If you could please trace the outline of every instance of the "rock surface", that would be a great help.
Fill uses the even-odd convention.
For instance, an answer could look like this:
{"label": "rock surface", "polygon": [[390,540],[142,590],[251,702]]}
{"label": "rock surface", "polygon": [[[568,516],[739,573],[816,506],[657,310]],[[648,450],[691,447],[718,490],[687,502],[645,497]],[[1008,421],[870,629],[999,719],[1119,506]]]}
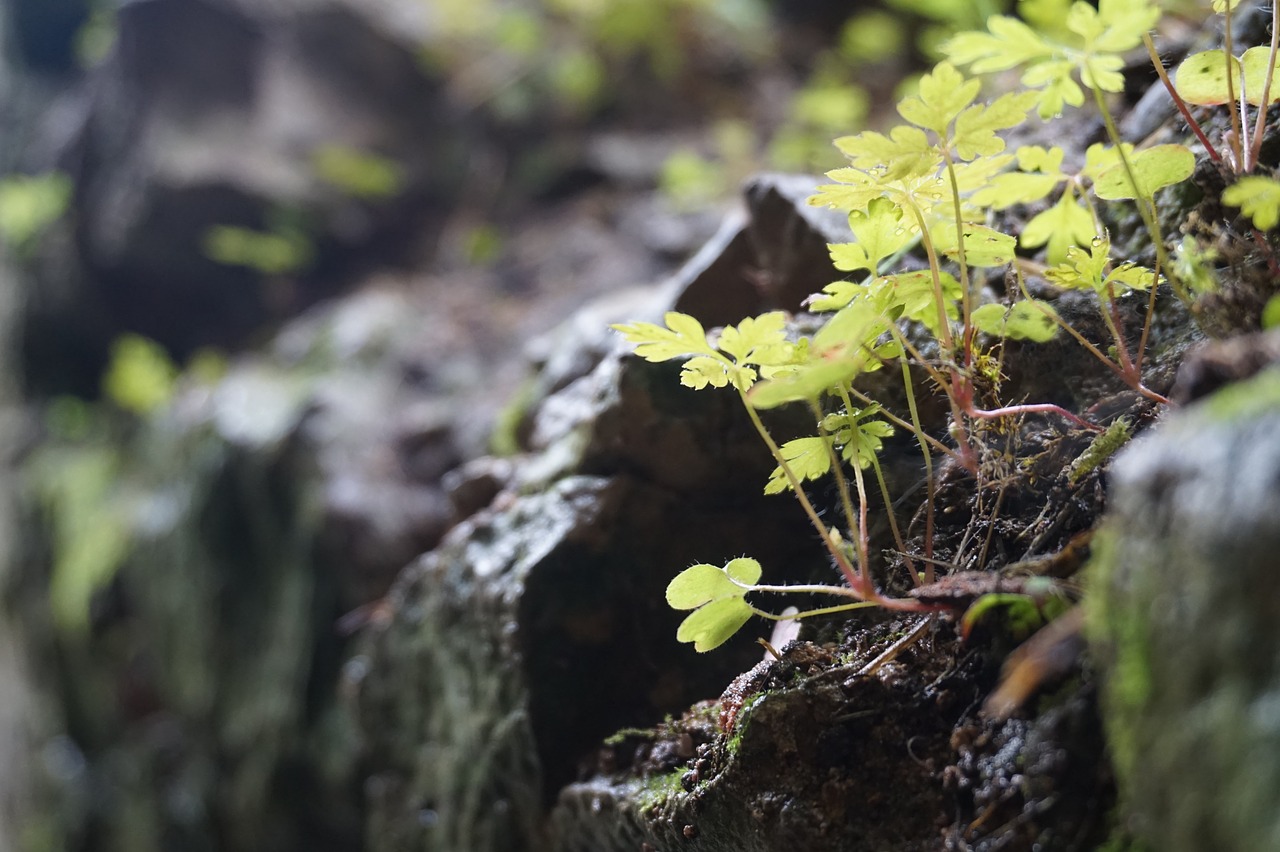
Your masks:
{"label": "rock surface", "polygon": [[[1276,554],[1280,548],[1280,370],[1273,364],[1255,377],[1229,385],[1166,420],[1158,430],[1123,454],[1114,465],[1114,494],[1105,547],[1090,596],[1092,628],[1108,668],[1109,725],[1113,749],[1137,832],[1154,848],[1176,852],[1205,849],[1254,850],[1280,845],[1280,771],[1273,757],[1280,749],[1280,638],[1273,585]],[[1249,347],[1254,354],[1276,350],[1276,334]],[[1242,350],[1235,342],[1223,350]]]}

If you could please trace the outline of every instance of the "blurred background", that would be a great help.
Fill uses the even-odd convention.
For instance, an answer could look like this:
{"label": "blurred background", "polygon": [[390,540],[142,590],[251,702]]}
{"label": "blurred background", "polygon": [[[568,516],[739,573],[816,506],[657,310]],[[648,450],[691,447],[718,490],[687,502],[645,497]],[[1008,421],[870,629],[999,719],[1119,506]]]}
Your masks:
{"label": "blurred background", "polygon": [[467,461],[521,449],[520,403],[581,305],[664,280],[713,236],[748,176],[763,171],[815,173],[841,165],[830,139],[879,124],[896,91],[949,31],[977,26],[1003,4],[985,0],[2,0],[0,27],[0,439],[6,467],[0,502],[0,850],[356,850],[371,844],[359,737],[342,697],[360,667],[350,635],[373,618],[395,575],[479,501],[449,476]]}

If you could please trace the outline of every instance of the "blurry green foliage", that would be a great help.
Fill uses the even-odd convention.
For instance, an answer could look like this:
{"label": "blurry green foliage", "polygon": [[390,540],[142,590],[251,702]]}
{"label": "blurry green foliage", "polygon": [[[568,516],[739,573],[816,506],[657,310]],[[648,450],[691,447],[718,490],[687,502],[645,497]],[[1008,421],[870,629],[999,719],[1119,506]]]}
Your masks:
{"label": "blurry green foliage", "polygon": [[1280,327],[1280,295],[1276,295],[1271,297],[1266,303],[1263,309],[1261,317],[1261,324],[1262,328],[1268,330]]}
{"label": "blurry green foliage", "polygon": [[498,229],[491,225],[481,224],[467,230],[462,237],[462,245],[463,253],[468,264],[482,267],[492,265],[501,256],[503,249],[503,240],[502,235]]}
{"label": "blurry green foliage", "polygon": [[49,446],[38,451],[29,464],[28,471],[36,494],[48,518],[52,551],[50,605],[56,627],[71,634],[83,634],[88,627],[91,601],[94,594],[108,583],[129,553],[131,536],[127,505],[119,493],[120,451],[104,440],[89,443]]}
{"label": "blurry green foliage", "polygon": [[755,133],[746,122],[729,119],[718,122],[712,130],[713,154],[706,157],[690,149],[682,149],[670,156],[664,164],[660,180],[660,189],[667,200],[675,209],[687,210],[709,202],[728,197],[758,166],[757,142]]}
{"label": "blurry green foliage", "polygon": [[855,84],[816,78],[799,91],[792,103],[789,119],[769,143],[769,161],[774,168],[795,171],[825,171],[838,165],[842,159],[829,140],[834,136],[844,135],[862,127],[869,110],[869,98],[865,90]]}
{"label": "blurry green foliage", "polygon": [[60,172],[50,172],[38,175],[10,175],[0,180],[0,239],[17,251],[27,251],[46,228],[63,215],[68,206],[73,188],[70,178]]}
{"label": "blurry green foliage", "polygon": [[89,3],[91,11],[88,20],[80,27],[75,37],[75,52],[77,61],[82,68],[91,68],[105,59],[114,48],[118,34],[115,5],[104,0]]}
{"label": "blurry green foliage", "polygon": [[110,362],[102,380],[104,394],[123,410],[140,415],[145,415],[168,403],[173,395],[179,370],[159,343],[135,334],[124,334],[112,344]]}
{"label": "blurry green foliage", "polygon": [[644,67],[656,79],[670,81],[687,70],[690,59],[711,50],[750,54],[762,50],[768,38],[768,18],[762,0],[532,0],[432,0],[432,31],[421,52],[425,65],[448,76],[460,101],[484,105],[504,120],[528,120],[548,109],[584,116],[602,104],[609,92],[611,75],[632,74]]}
{"label": "blurry green foliage", "polygon": [[306,267],[312,260],[312,248],[310,239],[300,232],[290,229],[282,231],[259,231],[236,226],[221,225],[212,227],[206,232],[203,247],[207,256],[220,263],[249,267],[265,275],[282,275],[296,272]]}
{"label": "blurry green foliage", "polygon": [[[903,12],[911,13],[932,22],[919,31],[916,41],[917,48],[925,57],[936,58],[941,55],[940,46],[948,38],[961,30],[983,30],[989,16],[1006,12],[1009,6],[1008,0],[886,0],[886,5]],[[1025,0],[1019,5],[1034,7],[1044,5],[1044,0]],[[1060,0],[1049,0],[1051,4]]]}
{"label": "blurry green foliage", "polygon": [[849,62],[862,63],[876,62],[900,55],[906,46],[907,33],[902,19],[882,10],[870,10],[855,15],[848,20],[841,31],[838,48],[841,56]]}
{"label": "blurry green foliage", "polygon": [[341,145],[330,144],[319,147],[312,155],[312,166],[320,178],[347,194],[360,199],[373,200],[390,198],[399,193],[403,185],[403,170],[397,162],[389,158]]}

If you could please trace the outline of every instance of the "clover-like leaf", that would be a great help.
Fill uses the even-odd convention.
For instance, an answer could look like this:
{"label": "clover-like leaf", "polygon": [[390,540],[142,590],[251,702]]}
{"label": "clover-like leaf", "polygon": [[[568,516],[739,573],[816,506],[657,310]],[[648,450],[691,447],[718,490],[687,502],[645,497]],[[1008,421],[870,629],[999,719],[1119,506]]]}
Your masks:
{"label": "clover-like leaf", "polygon": [[1165,144],[1135,152],[1130,158],[1133,176],[1138,181],[1135,187],[1123,163],[1112,166],[1099,174],[1094,183],[1094,192],[1100,199],[1115,200],[1138,198],[1151,199],[1157,190],[1181,182],[1191,176],[1195,167],[1195,158],[1191,151],[1183,145]]}
{"label": "clover-like leaf", "polygon": [[723,568],[705,563],[690,566],[672,580],[666,591],[666,600],[673,609],[695,611],[684,619],[677,632],[677,641],[692,642],[698,652],[705,652],[721,645],[748,621],[753,613],[745,598],[746,591],[760,580],[762,569],[755,559],[741,557],[729,561]]}
{"label": "clover-like leaf", "polygon": [[750,586],[758,582],[763,572],[758,560],[741,557],[732,560],[722,567],[706,563],[695,564],[684,570],[669,583],[666,592],[667,603],[674,609],[681,610],[694,609],[712,601],[726,597],[743,596],[746,591],[736,583]]}
{"label": "clover-like leaf", "polygon": [[683,620],[677,631],[677,641],[693,644],[696,651],[702,653],[715,649],[732,637],[754,614],[744,599],[735,597],[718,600],[697,609]]}

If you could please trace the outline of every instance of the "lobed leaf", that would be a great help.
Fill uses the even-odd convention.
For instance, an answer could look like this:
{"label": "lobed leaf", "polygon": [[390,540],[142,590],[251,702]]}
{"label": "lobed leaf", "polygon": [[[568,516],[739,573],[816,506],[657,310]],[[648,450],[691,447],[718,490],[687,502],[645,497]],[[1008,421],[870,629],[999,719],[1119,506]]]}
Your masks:
{"label": "lobed leaf", "polygon": [[720,333],[717,343],[718,348],[740,364],[748,362],[760,363],[754,359],[760,354],[768,357],[787,342],[785,329],[786,315],[783,311],[773,311],[754,318],[749,317],[744,319],[736,326],[726,326]]}
{"label": "lobed leaf", "polygon": [[675,577],[667,587],[666,600],[671,607],[678,610],[694,610],[681,624],[677,632],[677,641],[692,642],[698,652],[705,652],[721,645],[746,623],[753,613],[745,598],[746,592],[759,581],[763,571],[758,561],[743,557],[731,560],[723,568],[704,563],[691,566]]}
{"label": "lobed leaf", "polygon": [[1068,249],[1077,245],[1088,244],[1096,234],[1092,215],[1076,198],[1072,192],[1065,192],[1054,205],[1033,217],[1024,225],[1019,241],[1024,248],[1035,248],[1046,245],[1046,259],[1049,264],[1059,264],[1065,261]]}
{"label": "lobed leaf", "polygon": [[[795,477],[802,482],[820,478],[830,471],[830,452],[826,439],[819,437],[805,437],[786,442],[779,449],[780,453]],[[776,494],[790,489],[791,485],[781,465],[774,468],[764,489],[764,494]]]}
{"label": "lobed leaf", "polygon": [[651,362],[661,362],[680,357],[702,354],[719,357],[707,341],[704,329],[696,319],[686,314],[672,311],[664,315],[665,328],[651,323],[637,322],[626,324],[615,324],[611,327],[621,332],[628,341],[635,345],[635,351],[637,355]]}
{"label": "lobed leaf", "polygon": [[1255,227],[1263,231],[1270,230],[1280,223],[1280,181],[1273,178],[1257,176],[1242,177],[1222,193],[1222,204],[1241,208],[1242,214],[1250,217]]}
{"label": "lobed leaf", "polygon": [[1005,143],[997,132],[1021,125],[1027,118],[1028,112],[1038,99],[1038,94],[1034,92],[1007,93],[988,105],[977,105],[966,108],[956,119],[955,130],[952,142],[959,157],[965,160],[972,160],[978,157],[999,154],[1005,149]]}
{"label": "lobed leaf", "polygon": [[932,131],[941,139],[947,139],[949,126],[973,102],[981,88],[979,80],[966,80],[949,62],[942,62],[920,78],[917,94],[903,99],[897,106],[899,114],[907,121],[919,127]]}

